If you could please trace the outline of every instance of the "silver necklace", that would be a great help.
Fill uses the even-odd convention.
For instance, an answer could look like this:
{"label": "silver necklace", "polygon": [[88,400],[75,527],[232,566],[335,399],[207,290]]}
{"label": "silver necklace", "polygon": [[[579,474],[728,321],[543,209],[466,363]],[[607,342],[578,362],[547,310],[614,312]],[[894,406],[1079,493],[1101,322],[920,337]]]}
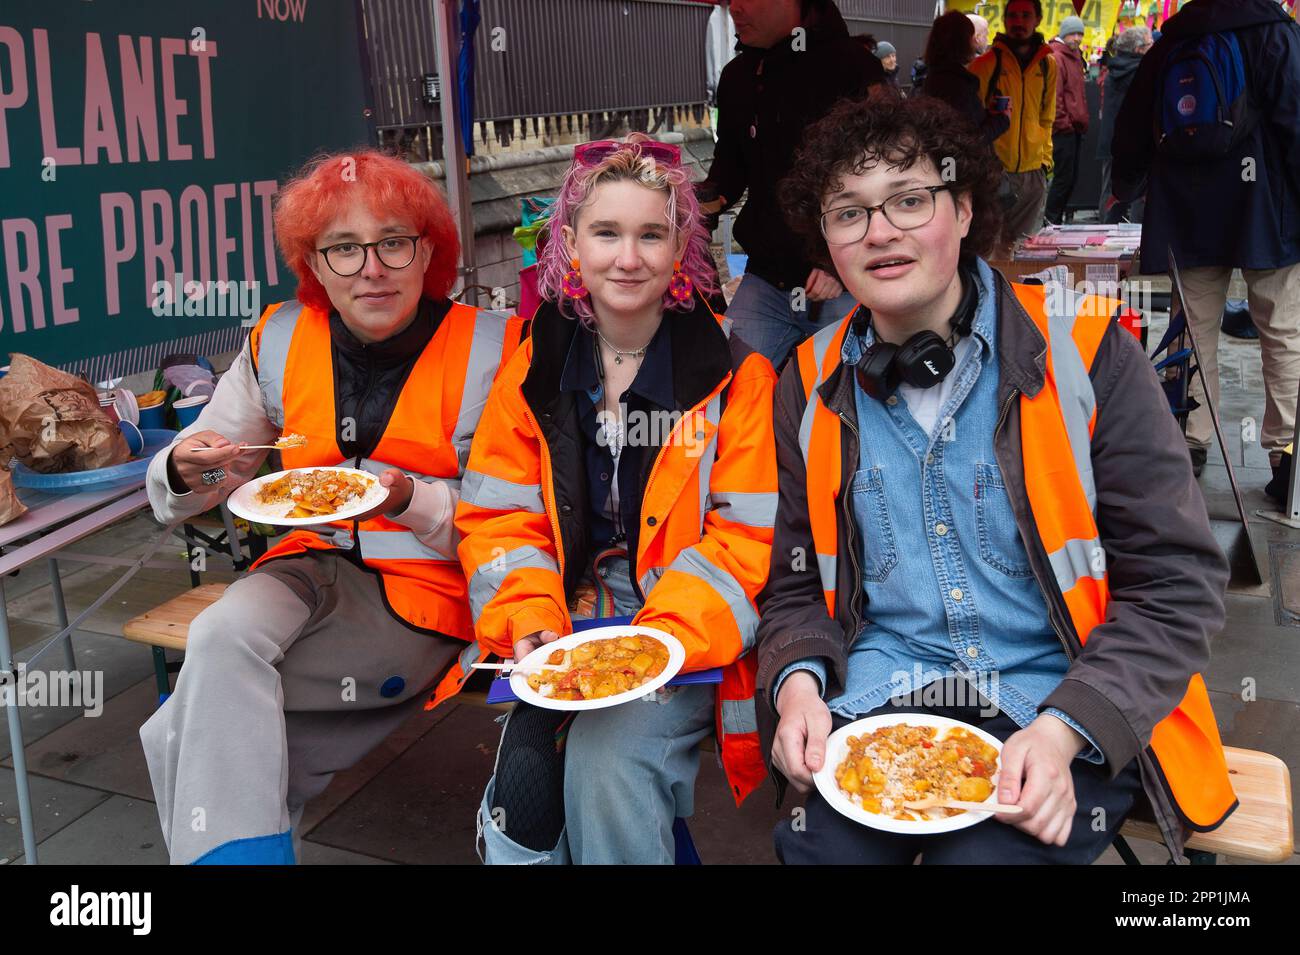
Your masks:
{"label": "silver necklace", "polygon": [[637,349],[628,351],[624,351],[617,348],[610,343],[597,328],[596,333],[599,339],[615,354],[615,364],[621,364],[625,356],[639,359],[644,357],[648,348],[649,342]]}

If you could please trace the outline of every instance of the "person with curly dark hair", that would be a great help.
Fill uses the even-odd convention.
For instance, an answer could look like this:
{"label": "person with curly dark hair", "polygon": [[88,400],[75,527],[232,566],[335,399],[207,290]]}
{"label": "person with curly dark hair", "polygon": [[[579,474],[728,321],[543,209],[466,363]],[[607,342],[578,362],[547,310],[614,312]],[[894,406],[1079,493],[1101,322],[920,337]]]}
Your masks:
{"label": "person with curly dark hair", "polygon": [[[768,584],[760,598],[756,703],[761,744],[780,791],[789,783],[806,794],[820,771],[830,797],[812,791],[797,824],[776,826],[776,852],[787,863],[1082,863],[1100,856],[1145,788],[1171,853],[1181,852],[1184,828],[1214,828],[1236,805],[1201,671],[1222,618],[1227,565],[1215,542],[1179,431],[1140,344],[1114,317],[1121,303],[1052,286],[1012,284],[982,260],[998,231],[999,164],[977,131],[941,102],[920,97],[842,104],[811,128],[782,194],[792,224],[814,259],[834,268],[860,306],[800,345],[778,383],[774,414],[778,459],[778,504]],[[843,728],[867,716],[917,725],[906,713],[945,717],[976,727],[1000,743],[999,762],[964,765],[974,797],[1016,806],[1019,813],[933,835],[897,834],[858,824],[856,812],[902,820],[908,792],[893,792],[879,766],[844,764]]]}

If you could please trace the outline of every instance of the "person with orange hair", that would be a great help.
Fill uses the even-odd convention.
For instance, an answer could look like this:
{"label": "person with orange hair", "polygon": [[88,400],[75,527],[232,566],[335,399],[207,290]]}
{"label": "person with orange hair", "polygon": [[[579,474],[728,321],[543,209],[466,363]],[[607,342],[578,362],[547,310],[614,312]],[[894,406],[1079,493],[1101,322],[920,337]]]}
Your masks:
{"label": "person with orange hair", "polygon": [[273,218],[279,249],[300,280],[296,300],[268,307],[195,423],[152,460],[147,479],[155,517],[169,524],[206,511],[255,474],[267,454],[244,446],[268,444],[281,434],[302,435],[307,444],[281,450],[284,468],[348,465],[375,473],[388,492],[385,500],[357,519],[294,529],[190,625],[185,662],[174,692],[140,730],[164,833],[173,863],[240,864],[293,863],[298,856],[296,830],[305,803],[425,703],[433,707],[458,691],[478,653],[452,520],[472,436],[499,365],[518,342],[522,321],[449,301],[460,247],[446,201],[427,178],[399,159],[370,150],[321,157],[308,164],[280,193]]}

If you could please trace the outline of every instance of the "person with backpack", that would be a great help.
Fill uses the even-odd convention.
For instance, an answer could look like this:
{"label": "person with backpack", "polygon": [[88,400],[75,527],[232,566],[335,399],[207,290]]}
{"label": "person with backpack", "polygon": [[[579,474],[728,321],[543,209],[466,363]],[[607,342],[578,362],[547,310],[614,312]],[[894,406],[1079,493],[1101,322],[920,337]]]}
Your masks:
{"label": "person with backpack", "polygon": [[[1219,328],[1234,267],[1243,270],[1251,316],[1260,333],[1266,401],[1259,441],[1268,452],[1273,475],[1264,492],[1284,502],[1292,455],[1283,450],[1293,439],[1300,365],[1300,28],[1272,0],[1193,0],[1165,23],[1161,37],[1143,58],[1115,124],[1112,146],[1113,203],[1146,194],[1140,271],[1149,274],[1167,271],[1171,253],[1179,268],[1189,318],[1212,400],[1219,398],[1217,352]],[[1195,470],[1203,468],[1214,430],[1198,376],[1192,378],[1192,396],[1202,400],[1187,420],[1186,437]]]}
{"label": "person with backpack", "polygon": [[1056,117],[1057,63],[1037,29],[1042,20],[1041,0],[1008,0],[1003,15],[1005,32],[998,34],[989,50],[970,64],[969,69],[980,80],[979,99],[983,102],[1010,100],[1010,128],[994,141],[994,148],[1005,170],[999,192],[1004,214],[1002,231],[996,248],[1004,254],[1018,238],[1036,232],[1042,223],[1046,199],[1046,177],[1053,163],[1052,132]]}

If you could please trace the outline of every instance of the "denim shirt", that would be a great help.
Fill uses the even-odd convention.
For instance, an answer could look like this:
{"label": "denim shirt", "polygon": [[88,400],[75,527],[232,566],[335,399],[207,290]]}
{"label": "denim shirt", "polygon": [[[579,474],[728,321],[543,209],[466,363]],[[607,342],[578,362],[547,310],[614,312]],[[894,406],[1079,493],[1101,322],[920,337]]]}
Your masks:
{"label": "denim shirt", "polygon": [[[897,698],[915,694],[936,681],[958,676],[1023,728],[1035,719],[1039,705],[1059,683],[1069,667],[1069,656],[1051,624],[1045,598],[1031,569],[996,459],[993,438],[998,415],[997,309],[991,268],[978,261],[980,289],[971,345],[958,349],[958,363],[942,386],[948,393],[929,435],[916,423],[900,393],[881,403],[854,385],[861,460],[851,484],[853,514],[862,538],[862,568],[867,620],[850,648],[845,691],[827,703],[832,712],[853,719]],[[871,327],[860,337],[851,329],[844,339],[842,361],[853,364],[875,339]],[[1063,712],[1047,708],[1088,740],[1080,756],[1098,764],[1104,760],[1094,741]],[[780,674],[775,687],[796,669],[811,670],[826,686],[825,662],[819,658],[793,663]]]}

